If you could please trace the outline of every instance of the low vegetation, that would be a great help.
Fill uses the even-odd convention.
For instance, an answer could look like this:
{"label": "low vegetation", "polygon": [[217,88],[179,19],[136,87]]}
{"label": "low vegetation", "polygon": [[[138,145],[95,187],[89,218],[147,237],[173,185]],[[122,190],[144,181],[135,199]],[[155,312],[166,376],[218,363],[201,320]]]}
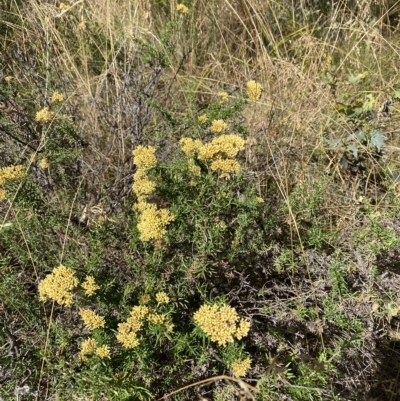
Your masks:
{"label": "low vegetation", "polygon": [[399,46],[400,2],[394,0],[333,2],[251,0],[178,2],[157,0],[103,0],[67,2],[31,0],[0,0],[0,377],[0,400],[182,400],[203,399],[220,401],[249,400],[293,401],[396,400],[399,394],[400,310],[400,175],[398,125],[400,118]]}

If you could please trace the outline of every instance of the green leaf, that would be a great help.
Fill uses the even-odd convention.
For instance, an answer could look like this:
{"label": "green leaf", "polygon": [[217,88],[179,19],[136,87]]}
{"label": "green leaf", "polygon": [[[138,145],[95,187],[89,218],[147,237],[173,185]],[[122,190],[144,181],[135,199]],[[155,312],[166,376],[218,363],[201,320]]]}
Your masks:
{"label": "green leaf", "polygon": [[370,143],[371,145],[376,147],[376,148],[379,153],[381,149],[384,144],[384,141],[382,133],[380,130],[373,130],[371,136]]}

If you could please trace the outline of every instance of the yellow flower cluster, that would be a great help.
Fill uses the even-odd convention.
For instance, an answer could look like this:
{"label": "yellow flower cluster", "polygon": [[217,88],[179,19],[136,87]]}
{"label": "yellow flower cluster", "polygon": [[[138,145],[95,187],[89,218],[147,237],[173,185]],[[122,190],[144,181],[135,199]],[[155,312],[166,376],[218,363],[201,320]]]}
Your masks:
{"label": "yellow flower cluster", "polygon": [[257,202],[260,203],[264,203],[264,199],[260,197],[256,197]]}
{"label": "yellow flower cluster", "polygon": [[222,135],[214,139],[209,143],[200,148],[199,155],[199,159],[203,160],[207,160],[214,159],[218,156],[222,156],[223,155],[229,158],[233,158],[237,155],[239,151],[244,149],[245,140],[236,135],[230,134]]}
{"label": "yellow flower cluster", "polygon": [[251,102],[255,102],[259,100],[261,96],[263,89],[260,83],[257,82],[253,80],[247,82],[247,94]]}
{"label": "yellow flower cluster", "polygon": [[139,145],[133,152],[134,158],[134,162],[138,168],[139,169],[148,169],[155,166],[155,165],[157,161],[155,154],[155,148],[150,146],[149,147],[145,147],[141,145]]}
{"label": "yellow flower cluster", "polygon": [[147,197],[155,190],[156,186],[156,184],[149,179],[144,170],[140,169],[134,174],[134,183],[132,186],[132,188],[137,197],[139,202],[144,202]]}
{"label": "yellow flower cluster", "polygon": [[216,305],[203,305],[194,315],[194,320],[207,335],[210,336],[211,340],[217,342],[220,346],[224,346],[229,342],[233,342],[235,338],[239,340],[248,334],[250,327],[250,323],[242,318],[239,322],[239,317],[235,309],[227,305],[220,306]]}
{"label": "yellow flower cluster", "polygon": [[149,179],[145,171],[147,169],[152,167],[156,164],[155,149],[152,147],[148,147],[138,146],[133,153],[134,155],[134,161],[138,168],[138,169],[134,176],[134,183],[132,188],[137,197],[138,201],[133,207],[140,212],[138,227],[140,234],[140,239],[143,241],[149,241],[153,239],[161,239],[166,233],[165,227],[172,221],[174,220],[174,216],[166,209],[158,209],[156,205],[148,203],[147,200],[148,196],[155,190],[156,184]]}
{"label": "yellow flower cluster", "polygon": [[232,173],[237,173],[240,169],[240,165],[238,161],[233,159],[218,159],[214,161],[213,161],[211,165],[211,170],[213,171],[220,170],[222,171],[221,178],[225,178],[229,179],[229,174]]}
{"label": "yellow flower cluster", "polygon": [[[189,157],[193,157],[198,151],[198,159],[206,161],[211,161],[211,170],[214,171],[221,170],[221,177],[229,179],[231,173],[237,173],[240,168],[238,161],[234,160],[239,151],[244,149],[245,140],[234,134],[225,134],[213,139],[210,143],[203,145],[200,140],[194,140],[190,138],[183,138],[180,140],[181,150]],[[192,158],[189,162],[189,170],[193,172],[196,175],[200,175],[201,171],[200,167],[196,165]]]}
{"label": "yellow flower cluster", "polygon": [[66,267],[62,265],[58,266],[60,267],[55,268],[51,274],[47,275],[47,277],[39,283],[38,289],[39,291],[40,299],[45,302],[50,299],[55,301],[62,305],[70,306],[72,303],[73,295],[71,291],[78,285],[78,281],[72,269]]}
{"label": "yellow flower cluster", "polygon": [[185,153],[187,157],[193,157],[198,149],[199,149],[203,146],[202,142],[198,139],[194,140],[190,138],[182,138],[180,141],[180,145],[183,152]]}
{"label": "yellow flower cluster", "polygon": [[65,11],[63,10],[68,10],[70,7],[64,3],[60,3],[59,8],[60,10]]}
{"label": "yellow flower cluster", "polygon": [[97,355],[101,358],[110,358],[110,350],[108,346],[107,345],[103,345],[103,346],[97,348],[96,351],[96,355]]}
{"label": "yellow flower cluster", "polygon": [[7,199],[7,191],[4,191],[6,190],[0,188],[0,201]]}
{"label": "yellow flower cluster", "polygon": [[210,128],[212,132],[216,133],[220,133],[226,130],[227,128],[227,123],[222,120],[214,120]]}
{"label": "yellow flower cluster", "polygon": [[228,102],[229,101],[229,97],[228,93],[224,92],[218,92],[217,96],[219,97],[222,103]]}
{"label": "yellow flower cluster", "polygon": [[170,300],[168,296],[165,292],[158,292],[155,296],[157,302],[160,303],[169,303]]}
{"label": "yellow flower cluster", "polygon": [[49,111],[49,109],[50,108],[46,107],[36,113],[36,121],[39,122],[48,122],[52,120],[54,116],[54,112]]}
{"label": "yellow flower cluster", "polygon": [[0,186],[5,185],[8,181],[12,181],[17,179],[24,178],[26,174],[25,171],[24,166],[20,165],[15,165],[17,166],[12,166],[0,168]]}
{"label": "yellow flower cluster", "polygon": [[43,169],[48,169],[50,166],[50,164],[47,158],[43,158],[39,163],[39,166]]}
{"label": "yellow flower cluster", "polygon": [[55,91],[57,92],[54,92],[51,98],[51,102],[54,103],[59,102],[63,102],[64,100],[64,95],[59,92]]}
{"label": "yellow flower cluster", "polygon": [[87,354],[94,354],[94,353],[100,357],[101,358],[110,358],[110,351],[109,346],[105,345],[102,346],[97,348],[96,345],[96,341],[92,338],[90,338],[82,342],[80,355],[79,356],[81,360],[85,361],[89,358],[87,358]]}
{"label": "yellow flower cluster", "polygon": [[96,284],[93,276],[86,276],[85,280],[82,284],[82,287],[84,288],[86,296],[92,296],[100,287]]}
{"label": "yellow flower cluster", "polygon": [[117,341],[121,343],[125,348],[131,348],[136,347],[139,343],[137,336],[137,332],[141,329],[144,323],[144,319],[148,312],[148,308],[145,306],[135,306],[132,310],[129,317],[126,322],[118,324]]}
{"label": "yellow flower cluster", "polygon": [[7,76],[3,79],[8,83],[14,78],[11,76]]}
{"label": "yellow flower cluster", "polygon": [[[130,313],[130,317],[125,322],[118,324],[117,341],[121,343],[126,348],[133,348],[139,345],[138,333],[142,328],[146,320],[154,324],[163,324],[168,331],[172,331],[174,326],[172,322],[166,321],[167,317],[144,305],[141,305],[133,307]],[[160,292],[156,294],[156,298],[159,303],[165,303],[169,302],[169,298],[165,292]],[[148,302],[151,298],[148,296],[142,296],[142,302]]]}
{"label": "yellow flower cluster", "polygon": [[0,201],[6,199],[8,195],[6,190],[2,188],[1,187],[2,186],[11,181],[18,179],[24,178],[26,174],[24,167],[22,165],[18,165],[16,166],[12,166],[0,168],[0,196]]}
{"label": "yellow flower cluster", "polygon": [[187,7],[183,4],[178,4],[176,8],[178,12],[179,13],[183,14],[187,14],[189,10],[188,11],[188,7]]}
{"label": "yellow flower cluster", "polygon": [[175,219],[175,216],[170,213],[167,209],[157,209],[156,205],[143,202],[136,205],[141,212],[139,219],[138,226],[137,226],[140,233],[140,239],[143,241],[149,241],[153,239],[157,240],[163,238],[166,233],[166,226]]}
{"label": "yellow flower cluster", "polygon": [[161,324],[165,322],[166,316],[153,311],[148,314],[147,319],[152,323],[157,324]]}
{"label": "yellow flower cluster", "polygon": [[104,317],[99,315],[92,311],[88,309],[80,309],[79,313],[86,326],[91,330],[98,329],[96,328],[104,327],[105,323],[105,321]]}
{"label": "yellow flower cluster", "polygon": [[234,373],[237,377],[241,377],[245,376],[248,369],[250,368],[251,362],[250,358],[247,358],[241,361],[236,361],[232,363],[232,369]]}
{"label": "yellow flower cluster", "polygon": [[203,123],[207,122],[208,119],[206,114],[203,114],[198,117],[198,121],[203,124]]}

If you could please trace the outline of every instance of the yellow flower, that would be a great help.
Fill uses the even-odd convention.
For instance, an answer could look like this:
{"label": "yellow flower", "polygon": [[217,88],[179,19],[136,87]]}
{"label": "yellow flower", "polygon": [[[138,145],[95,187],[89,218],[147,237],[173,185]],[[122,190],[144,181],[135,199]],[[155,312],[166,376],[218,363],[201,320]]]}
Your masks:
{"label": "yellow flower", "polygon": [[134,163],[137,165],[138,169],[147,169],[152,167],[156,164],[157,160],[155,156],[155,148],[151,147],[152,146],[145,147],[141,145],[140,145],[133,151],[134,159]]}
{"label": "yellow flower", "polygon": [[211,170],[213,171],[220,170],[221,172],[221,178],[225,178],[229,179],[230,178],[229,174],[238,172],[240,168],[240,166],[239,162],[233,159],[218,159],[214,161],[213,161],[211,165]]}
{"label": "yellow flower", "polygon": [[187,14],[189,10],[188,9],[185,5],[181,4],[178,4],[176,10],[177,8],[178,13],[185,14]]}
{"label": "yellow flower", "polygon": [[64,97],[63,94],[60,93],[56,91],[57,92],[54,92],[51,98],[51,102],[54,103],[58,102],[62,102],[64,101]]}
{"label": "yellow flower", "polygon": [[232,369],[234,373],[237,377],[241,377],[245,376],[248,369],[250,368],[251,362],[250,358],[247,358],[241,361],[236,361],[233,363],[232,364]]}
{"label": "yellow flower", "polygon": [[198,149],[202,146],[202,142],[198,139],[194,140],[190,138],[182,138],[180,141],[180,145],[183,152],[189,157],[193,157]]}
{"label": "yellow flower", "polygon": [[229,158],[234,158],[240,150],[244,149],[245,141],[237,135],[230,134],[228,135],[222,135],[214,139],[209,143],[201,147],[199,151],[199,156],[198,156],[200,160],[207,160],[216,158],[222,155],[226,156]]}
{"label": "yellow flower", "polygon": [[250,329],[250,322],[245,320],[241,320],[234,335],[239,340],[240,340],[247,335]]}
{"label": "yellow flower", "polygon": [[49,109],[50,108],[46,107],[36,113],[36,121],[39,122],[48,122],[52,120],[54,116],[54,112],[49,111]]}
{"label": "yellow flower", "polygon": [[259,100],[261,96],[263,89],[263,88],[260,83],[257,82],[253,80],[247,82],[247,94],[251,102],[255,102]]}
{"label": "yellow flower", "polygon": [[40,282],[38,287],[39,291],[40,299],[45,302],[49,299],[51,299],[57,302],[61,305],[71,306],[72,302],[73,295],[71,291],[78,285],[78,281],[74,274],[73,270],[70,269],[62,265],[58,266],[60,267],[55,268],[51,274],[47,275],[45,279]]}
{"label": "yellow flower", "polygon": [[260,197],[256,197],[257,202],[260,203],[264,203],[264,199]]}
{"label": "yellow flower", "polygon": [[239,325],[237,328],[237,324],[239,317],[235,309],[227,305],[220,306],[216,305],[203,305],[194,315],[194,320],[207,335],[210,336],[211,340],[217,342],[220,346],[224,346],[229,342],[233,342],[235,338],[240,339],[247,334],[250,324],[243,320],[239,320]]}
{"label": "yellow flower", "polygon": [[3,189],[0,188],[0,201],[7,199],[7,192]]}
{"label": "yellow flower", "polygon": [[172,332],[174,327],[174,324],[171,322],[166,323],[165,325],[167,332]]}
{"label": "yellow flower", "polygon": [[50,166],[50,164],[47,158],[43,158],[39,163],[39,166],[43,169],[48,169]]}
{"label": "yellow flower", "polygon": [[203,123],[207,122],[208,119],[206,114],[203,114],[198,117],[198,121],[203,124]]}
{"label": "yellow flower", "polygon": [[151,312],[147,317],[149,321],[155,324],[160,324],[164,322],[166,318],[166,316],[165,315],[154,312]]}
{"label": "yellow flower", "polygon": [[64,3],[60,3],[59,8],[61,11],[68,10],[70,7]]}
{"label": "yellow flower", "polygon": [[141,305],[133,308],[127,321],[119,324],[118,325],[117,341],[121,343],[126,348],[131,348],[136,347],[139,343],[137,337],[137,333],[143,325],[144,318],[150,313],[148,307]]}
{"label": "yellow flower", "polygon": [[95,353],[101,358],[110,358],[110,350],[109,346],[105,345],[102,346],[96,349]]}
{"label": "yellow flower", "polygon": [[105,321],[104,317],[99,315],[92,311],[88,309],[80,309],[79,313],[86,326],[91,330],[98,329],[96,328],[104,327],[105,323]]}
{"label": "yellow flower", "polygon": [[166,232],[165,227],[176,218],[166,209],[157,209],[156,205],[150,204],[146,204],[149,206],[145,209],[144,209],[139,217],[139,221],[137,226],[140,233],[140,239],[143,241],[149,241],[153,239],[160,239],[165,236]]}
{"label": "yellow flower", "polygon": [[227,123],[222,120],[214,120],[210,128],[212,132],[216,133],[220,133],[226,130],[227,128]]}
{"label": "yellow flower", "polygon": [[90,296],[94,295],[95,291],[97,291],[100,287],[96,284],[93,276],[86,276],[85,280],[82,284],[83,289],[84,287],[85,293],[86,295]]}
{"label": "yellow flower", "polygon": [[8,83],[14,78],[11,76],[7,76],[3,79]]}
{"label": "yellow flower", "polygon": [[24,166],[20,165],[15,165],[17,166],[11,166],[0,168],[0,186],[3,185],[9,181],[12,181],[18,179],[25,178],[26,174]]}
{"label": "yellow flower", "polygon": [[222,103],[230,101],[229,100],[229,96],[227,92],[218,92],[217,96],[219,97]]}
{"label": "yellow flower", "polygon": [[169,303],[170,300],[169,299],[168,295],[164,292],[158,292],[155,296],[158,303]]}
{"label": "yellow flower", "polygon": [[80,359],[86,361],[87,359],[86,355],[89,354],[94,353],[96,348],[96,341],[92,338],[90,338],[82,342],[81,349],[81,351],[79,355]]}
{"label": "yellow flower", "polygon": [[156,184],[149,179],[144,171],[145,170],[139,169],[134,175],[134,184],[132,185],[132,189],[133,191],[136,195],[138,199],[143,201],[155,190],[156,186]]}

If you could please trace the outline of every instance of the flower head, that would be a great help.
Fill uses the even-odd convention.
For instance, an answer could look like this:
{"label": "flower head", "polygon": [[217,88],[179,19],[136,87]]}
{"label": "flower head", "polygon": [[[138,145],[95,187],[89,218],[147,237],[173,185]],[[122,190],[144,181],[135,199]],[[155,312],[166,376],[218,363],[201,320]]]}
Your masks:
{"label": "flower head", "polygon": [[230,134],[222,135],[214,139],[209,143],[201,147],[199,151],[199,159],[204,160],[216,159],[218,155],[219,156],[225,156],[229,158],[234,158],[240,150],[244,149],[245,140],[236,135]]}
{"label": "flower head", "polygon": [[97,314],[95,312],[88,309],[80,309],[79,313],[86,326],[91,330],[98,329],[96,328],[104,327],[105,323],[105,321],[104,317]]}
{"label": "flower head", "polygon": [[140,145],[133,151],[134,159],[134,163],[137,165],[138,169],[147,169],[152,167],[156,164],[157,160],[155,154],[155,148],[150,146],[146,147]]}
{"label": "flower head", "polygon": [[3,79],[8,83],[14,78],[11,76],[7,76]]}
{"label": "flower head", "polygon": [[74,274],[73,270],[70,269],[62,265],[58,266],[60,267],[55,268],[51,274],[47,275],[45,279],[40,282],[38,287],[39,291],[40,299],[45,302],[49,299],[51,299],[57,302],[61,305],[71,306],[73,296],[72,291],[78,284],[78,281]]}
{"label": "flower head", "polygon": [[212,132],[216,133],[220,133],[226,130],[227,128],[227,123],[222,120],[214,120],[210,128]]}
{"label": "flower head", "polygon": [[59,102],[63,102],[64,100],[64,95],[56,91],[57,92],[54,92],[51,98],[51,102],[54,103]]}
{"label": "flower head", "polygon": [[84,288],[86,296],[92,296],[100,287],[96,284],[93,276],[86,276],[85,280],[82,284],[82,287]]}
{"label": "flower head", "polygon": [[63,10],[68,10],[70,7],[64,3],[60,3],[59,8],[60,10],[65,11]]}
{"label": "flower head", "polygon": [[81,349],[81,351],[79,355],[80,359],[85,360],[83,361],[87,360],[87,354],[91,354],[95,352],[96,346],[96,342],[93,338],[89,338],[82,342]]}
{"label": "flower head", "polygon": [[234,373],[237,377],[241,377],[245,376],[248,369],[250,368],[251,362],[250,358],[247,358],[241,361],[236,361],[233,363],[232,364],[232,369]]}
{"label": "flower head", "polygon": [[178,4],[176,8],[177,12],[183,14],[187,14],[189,10],[188,7],[187,7],[183,4]]}
{"label": "flower head", "polygon": [[196,151],[203,145],[201,141],[197,139],[195,140],[194,140],[190,138],[182,138],[180,141],[180,145],[182,150],[188,157],[192,157],[194,156]]}
{"label": "flower head", "polygon": [[259,100],[261,96],[263,89],[260,83],[257,82],[253,80],[247,82],[247,94],[251,102],[255,102]]}
{"label": "flower head", "polygon": [[54,112],[49,111],[49,109],[47,106],[36,113],[36,121],[39,122],[49,122],[53,119],[54,115]]}
{"label": "flower head", "polygon": [[132,185],[132,189],[133,191],[136,195],[140,202],[142,199],[143,201],[155,190],[156,186],[156,184],[150,180],[144,171],[145,170],[139,169],[134,175],[134,184]]}
{"label": "flower head", "polygon": [[39,165],[42,169],[48,169],[50,166],[50,164],[47,158],[44,158],[40,160]]}
{"label": "flower head", "polygon": [[240,170],[240,165],[238,161],[234,159],[224,159],[220,158],[212,162],[211,166],[211,170],[214,171],[220,170],[221,172],[221,178],[225,178],[229,179],[231,173],[236,173]]}
{"label": "flower head", "polygon": [[229,100],[229,96],[227,92],[218,92],[217,96],[221,99],[220,100],[222,103],[230,101]]}
{"label": "flower head", "polygon": [[[246,327],[242,324],[243,320],[239,320],[239,317],[235,309],[227,305],[220,306],[216,305],[204,305],[194,314],[194,320],[207,335],[210,336],[211,340],[217,342],[220,346],[224,346],[229,342],[233,342],[235,338],[240,339],[247,334],[250,324],[248,324],[247,332],[245,331]],[[237,327],[237,322],[239,321],[239,327]]]}
{"label": "flower head", "polygon": [[142,305],[136,306],[131,310],[130,317],[125,322],[118,324],[117,341],[121,343],[126,348],[131,348],[135,347],[139,344],[139,340],[137,338],[137,332],[142,328],[144,319],[148,315],[149,311],[148,307]]}
{"label": "flower head", "polygon": [[158,292],[155,296],[156,299],[158,303],[169,303],[170,300],[169,299],[168,295],[164,292]]}
{"label": "flower head", "polygon": [[198,121],[203,124],[203,123],[207,122],[208,119],[206,114],[203,114],[198,117]]}
{"label": "flower head", "polygon": [[101,358],[110,358],[110,350],[109,346],[105,345],[98,347],[95,351],[96,355],[97,355]]}
{"label": "flower head", "polygon": [[20,165],[15,165],[17,166],[11,166],[0,168],[0,186],[5,184],[10,181],[23,178],[27,175],[26,174],[24,166]]}
{"label": "flower head", "polygon": [[137,226],[140,233],[140,239],[143,241],[149,241],[153,239],[160,239],[165,236],[166,232],[166,226],[176,218],[166,209],[157,209],[156,205],[143,202],[138,204],[141,209],[141,213],[139,217],[139,221]]}

